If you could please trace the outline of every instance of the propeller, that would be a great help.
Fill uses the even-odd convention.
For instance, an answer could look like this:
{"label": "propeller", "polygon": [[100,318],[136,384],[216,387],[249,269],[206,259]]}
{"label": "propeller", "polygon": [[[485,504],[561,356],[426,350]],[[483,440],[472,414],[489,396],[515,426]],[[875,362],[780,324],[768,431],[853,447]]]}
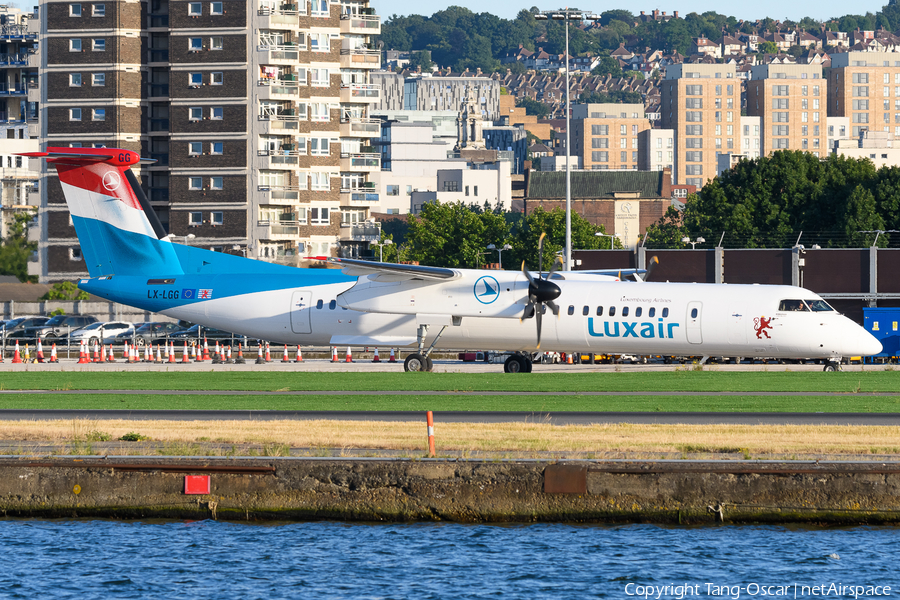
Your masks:
{"label": "propeller", "polygon": [[654,255],[649,259],[647,268],[642,276],[636,273],[634,275],[635,280],[639,282],[645,282],[649,280],[651,274],[655,268],[659,263],[658,257]]}
{"label": "propeller", "polygon": [[528,293],[528,301],[522,319],[526,318],[533,313],[535,317],[537,329],[537,348],[540,349],[542,322],[542,316],[545,305],[549,307],[555,315],[559,316],[559,308],[553,301],[560,296],[561,290],[559,286],[549,280],[558,267],[559,261],[555,260],[546,277],[543,276],[543,243],[547,233],[542,233],[539,239],[539,276],[536,280],[526,268],[523,260],[522,270],[529,282]]}

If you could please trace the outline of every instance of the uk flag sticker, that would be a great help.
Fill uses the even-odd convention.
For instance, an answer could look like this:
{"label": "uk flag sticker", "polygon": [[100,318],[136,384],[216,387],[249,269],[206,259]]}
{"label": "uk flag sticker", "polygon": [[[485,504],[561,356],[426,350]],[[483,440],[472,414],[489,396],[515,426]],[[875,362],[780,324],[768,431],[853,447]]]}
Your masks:
{"label": "uk flag sticker", "polygon": [[198,299],[211,299],[213,290],[211,289],[202,289],[198,290]]}
{"label": "uk flag sticker", "polygon": [[183,289],[182,292],[182,298],[185,299],[194,299],[196,296],[196,290],[194,289]]}

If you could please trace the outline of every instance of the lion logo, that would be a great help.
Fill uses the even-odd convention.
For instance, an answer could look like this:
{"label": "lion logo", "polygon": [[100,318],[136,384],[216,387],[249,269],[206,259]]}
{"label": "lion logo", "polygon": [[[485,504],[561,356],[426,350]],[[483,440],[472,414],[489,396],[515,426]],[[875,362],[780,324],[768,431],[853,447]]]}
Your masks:
{"label": "lion logo", "polygon": [[762,339],[763,334],[767,339],[771,339],[771,337],[766,330],[769,329],[769,330],[773,329],[770,324],[773,318],[766,319],[764,316],[754,318],[754,330],[755,330],[757,339]]}

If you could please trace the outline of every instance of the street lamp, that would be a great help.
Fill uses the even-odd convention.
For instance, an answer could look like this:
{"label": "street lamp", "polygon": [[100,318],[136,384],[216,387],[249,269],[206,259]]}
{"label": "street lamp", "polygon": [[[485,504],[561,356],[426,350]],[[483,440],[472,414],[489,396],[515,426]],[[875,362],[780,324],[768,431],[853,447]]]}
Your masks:
{"label": "street lamp", "polygon": [[502,269],[502,251],[512,249],[512,246],[509,244],[505,244],[501,247],[498,248],[495,244],[489,244],[485,249],[492,250],[497,250],[498,254],[498,263],[500,266],[501,271]]}
{"label": "street lamp", "polygon": [[613,249],[613,238],[618,238],[621,236],[617,233],[613,234],[605,234],[601,232],[596,232],[594,235],[598,237],[606,237],[610,238],[610,249]]}
{"label": "street lamp", "polygon": [[383,262],[383,245],[393,245],[393,241],[390,239],[386,239],[382,242],[372,242],[379,246],[379,262]]}
{"label": "street lamp", "polygon": [[705,238],[701,237],[697,237],[696,240],[692,241],[689,237],[685,236],[680,240],[684,243],[690,243],[692,246],[692,250],[695,249],[696,244],[700,243],[704,243],[706,241]]}
{"label": "street lamp", "polygon": [[581,22],[587,20],[599,20],[601,16],[585,11],[567,8],[550,11],[541,11],[533,16],[537,20],[560,20],[565,21],[565,54],[566,116],[566,229],[563,270],[572,271],[572,238],[571,215],[571,186],[570,163],[570,93],[569,76],[570,72],[569,65],[569,21]]}
{"label": "street lamp", "polygon": [[174,234],[169,234],[164,238],[172,241],[176,238],[183,238],[183,245],[187,245],[189,240],[195,239],[196,236],[194,234],[190,234],[183,236],[178,235]]}

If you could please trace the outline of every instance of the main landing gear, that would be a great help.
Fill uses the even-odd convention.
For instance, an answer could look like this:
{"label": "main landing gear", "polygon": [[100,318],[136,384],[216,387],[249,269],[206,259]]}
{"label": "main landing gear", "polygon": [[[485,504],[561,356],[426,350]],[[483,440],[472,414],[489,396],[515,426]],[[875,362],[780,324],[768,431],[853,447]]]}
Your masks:
{"label": "main landing gear", "polygon": [[421,372],[419,371],[430,372],[433,370],[433,360],[429,357],[437,342],[446,329],[446,325],[442,327],[427,350],[424,348],[426,333],[427,335],[428,325],[424,324],[418,326],[417,332],[418,352],[409,354],[404,361],[404,370],[407,372]]}
{"label": "main landing gear", "polygon": [[504,373],[532,373],[532,360],[527,356],[519,354],[516,354],[509,357],[504,364]]}

